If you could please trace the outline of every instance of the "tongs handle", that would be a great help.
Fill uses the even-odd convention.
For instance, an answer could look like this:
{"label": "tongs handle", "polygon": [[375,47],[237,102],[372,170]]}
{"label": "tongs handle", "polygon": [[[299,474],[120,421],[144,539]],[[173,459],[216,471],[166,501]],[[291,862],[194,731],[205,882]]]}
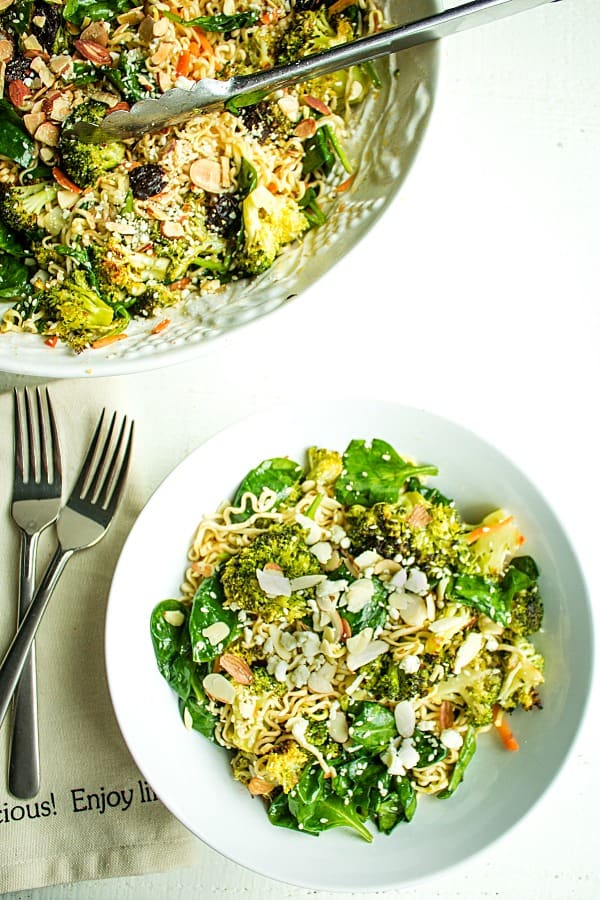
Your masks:
{"label": "tongs handle", "polygon": [[272,91],[346,68],[444,37],[558,0],[473,0],[466,3],[417,21],[409,23],[340,45],[326,51],[301,58],[295,62],[244,76],[235,76],[228,80],[203,79],[190,89],[173,88],[158,98],[148,98],[137,103],[128,111],[120,110],[108,115],[100,127],[81,123],[73,129],[81,139],[94,142],[134,137],[185,121],[198,112],[217,107],[237,97],[260,91]]}

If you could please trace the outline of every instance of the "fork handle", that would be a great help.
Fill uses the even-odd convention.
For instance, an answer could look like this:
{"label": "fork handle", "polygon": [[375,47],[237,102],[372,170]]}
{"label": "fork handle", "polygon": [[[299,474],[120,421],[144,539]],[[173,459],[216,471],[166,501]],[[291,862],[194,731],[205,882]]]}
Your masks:
{"label": "fork handle", "polygon": [[[12,729],[9,756],[8,783],[9,790],[13,796],[24,799],[35,797],[40,789],[40,769],[38,735],[35,646],[32,642],[31,648],[27,657],[15,692],[12,716]],[[30,533],[21,531],[20,570],[18,604],[18,621],[21,622],[30,605],[33,598],[35,584],[35,561],[40,532]]]}
{"label": "fork handle", "polygon": [[3,722],[18,684],[19,679],[49,600],[68,561],[75,551],[71,549],[63,549],[59,544],[42,578],[38,589],[0,665],[0,727]]}

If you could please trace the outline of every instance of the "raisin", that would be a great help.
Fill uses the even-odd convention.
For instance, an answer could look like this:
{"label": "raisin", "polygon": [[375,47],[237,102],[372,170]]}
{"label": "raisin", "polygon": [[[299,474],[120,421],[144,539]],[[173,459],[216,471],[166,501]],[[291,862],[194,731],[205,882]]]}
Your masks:
{"label": "raisin", "polygon": [[8,84],[13,81],[24,81],[24,79],[32,75],[32,71],[30,67],[30,59],[20,55],[16,55],[7,62],[5,70],[5,80]]}
{"label": "raisin", "polygon": [[[62,23],[62,16],[60,10],[55,4],[41,3],[36,3],[34,7],[32,20],[31,31],[45,50],[51,53],[53,52],[55,41]],[[40,26],[33,21],[36,18],[44,18],[44,23]]]}
{"label": "raisin", "polygon": [[164,188],[167,182],[163,169],[159,166],[155,164],[145,164],[136,167],[130,171],[129,176],[130,185],[133,195],[136,199],[144,200],[161,192]]}
{"label": "raisin", "polygon": [[206,194],[205,200],[206,208],[206,225],[212,231],[225,237],[229,237],[238,232],[240,223],[240,201],[236,194]]}

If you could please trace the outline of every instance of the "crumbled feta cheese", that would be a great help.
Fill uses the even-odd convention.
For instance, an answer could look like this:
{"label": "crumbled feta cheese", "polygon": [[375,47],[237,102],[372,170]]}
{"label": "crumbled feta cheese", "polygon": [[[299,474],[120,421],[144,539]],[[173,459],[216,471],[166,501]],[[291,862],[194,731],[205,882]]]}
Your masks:
{"label": "crumbled feta cheese", "polygon": [[449,749],[458,750],[462,747],[463,741],[461,734],[455,729],[450,728],[442,730],[440,738],[442,744]]}
{"label": "crumbled feta cheese", "polygon": [[399,667],[408,674],[414,674],[420,669],[421,662],[419,657],[411,654],[403,658],[399,664]]}

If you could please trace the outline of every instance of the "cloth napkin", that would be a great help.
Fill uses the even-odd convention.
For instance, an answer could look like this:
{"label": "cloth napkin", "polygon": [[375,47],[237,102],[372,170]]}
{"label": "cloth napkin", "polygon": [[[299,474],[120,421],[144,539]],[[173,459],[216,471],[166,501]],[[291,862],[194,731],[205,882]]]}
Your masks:
{"label": "cloth napkin", "polygon": [[[36,638],[40,745],[42,780],[39,794],[31,800],[15,799],[7,789],[10,711],[0,732],[0,893],[66,882],[163,871],[195,862],[199,842],[167,811],[135,765],[122,738],[112,708],[106,680],[104,656],[104,620],[110,582],[123,542],[146,498],[135,474],[144,467],[143,447],[136,443],[125,496],[106,536],[94,547],[75,554],[70,560],[50,602]],[[63,460],[63,498],[67,497],[74,482],[102,407],[128,414],[126,390],[116,378],[58,382],[48,385],[58,427]],[[0,395],[0,655],[4,653],[15,633],[19,534],[9,515],[12,486],[12,395],[6,392]],[[38,576],[55,548],[53,526],[41,537]]]}

